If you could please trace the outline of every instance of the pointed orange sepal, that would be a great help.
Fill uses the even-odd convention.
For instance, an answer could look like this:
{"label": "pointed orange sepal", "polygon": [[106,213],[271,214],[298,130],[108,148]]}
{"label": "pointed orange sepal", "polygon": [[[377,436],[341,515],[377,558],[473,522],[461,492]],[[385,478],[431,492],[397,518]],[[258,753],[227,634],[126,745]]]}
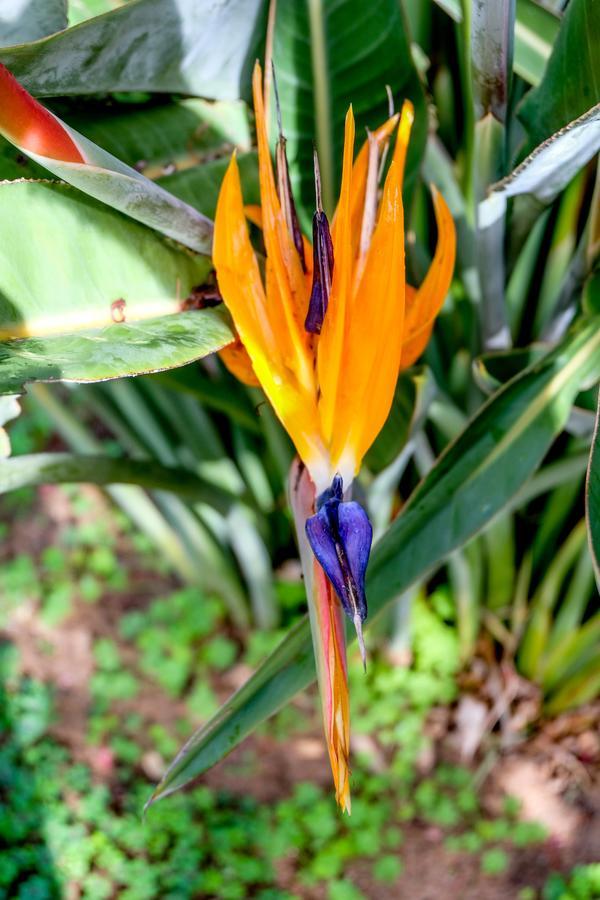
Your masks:
{"label": "pointed orange sepal", "polygon": [[456,252],[456,231],[451,213],[441,193],[432,184],[431,188],[438,231],[438,239],[434,257],[423,283],[417,290],[411,289],[407,290],[406,318],[401,360],[401,368],[405,369],[414,363],[426,347],[436,318],[443,304],[451,283],[454,268]]}
{"label": "pointed orange sepal", "polygon": [[219,353],[220,358],[228,370],[239,380],[244,384],[250,387],[259,387],[260,383],[254,372],[251,360],[244,346],[238,337],[235,341],[223,348]]}

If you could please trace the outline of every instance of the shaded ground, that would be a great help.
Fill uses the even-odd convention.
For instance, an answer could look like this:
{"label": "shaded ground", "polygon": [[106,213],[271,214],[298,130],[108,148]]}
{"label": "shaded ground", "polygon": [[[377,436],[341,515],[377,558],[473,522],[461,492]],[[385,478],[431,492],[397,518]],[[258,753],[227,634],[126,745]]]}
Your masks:
{"label": "shaded ground", "polygon": [[[471,755],[471,767],[481,785],[480,798],[485,816],[500,815],[507,795],[519,798],[523,818],[544,823],[549,836],[542,842],[520,848],[499,837],[495,844],[507,854],[507,864],[495,874],[483,872],[481,853],[454,851],[447,842],[454,829],[433,824],[416,811],[402,825],[402,844],[396,851],[404,870],[388,884],[374,879],[372,863],[348,861],[343,872],[370,899],[404,898],[430,900],[442,896],[464,900],[501,900],[518,897],[522,888],[542,889],[550,870],[565,871],[578,863],[600,860],[600,703],[554,721],[514,730],[506,740],[506,721],[529,723],[523,704],[535,710],[535,699],[524,690],[514,692],[502,714],[502,728],[495,722],[475,740],[464,721],[482,720],[478,714],[467,716],[461,704],[430,709],[425,729],[432,739],[415,764],[426,780],[438,763]],[[71,761],[89,766],[96,782],[108,785],[117,807],[125,789],[121,782],[119,758],[107,737],[90,740],[90,717],[99,715],[92,681],[99,668],[98,642],[118,647],[118,666],[107,668],[108,676],[122,667],[135,673],[136,690],[131,697],[112,697],[109,712],[119,723],[137,715],[143,723],[135,736],[143,751],[134,765],[137,776],[148,781],[148,792],[167,761],[152,737],[153,724],[180,742],[187,729],[203,720],[197,708],[190,720],[187,702],[159,688],[140,662],[140,650],[123,637],[121,625],[124,615],[148,609],[151,602],[172,592],[177,585],[168,575],[150,569],[130,538],[119,533],[113,544],[118,569],[127,572],[126,583],[109,576],[97,601],[85,601],[76,590],[63,615],[48,614],[49,600],[42,600],[26,585],[16,604],[0,599],[1,635],[19,649],[21,673],[53,687],[55,714],[48,733],[67,750]],[[299,782],[310,782],[328,790],[330,777],[315,711],[316,698],[313,692],[303,696],[268,729],[262,729],[204,777],[202,783],[217,791],[252,797],[270,808],[291,796]],[[119,532],[104,497],[92,489],[83,489],[87,510],[76,512],[66,494],[56,487],[39,490],[34,508],[22,516],[14,506],[0,507],[11,526],[0,551],[0,562],[27,555],[38,565],[48,547],[69,546],[68,531],[102,519],[108,520],[107,534]],[[324,883],[308,884],[302,877],[302,860],[291,853],[277,863],[278,886],[308,900],[332,897]],[[242,683],[252,669],[238,653],[238,661],[222,670],[206,670],[215,699],[222,700]],[[355,731],[355,744],[361,755],[360,768],[370,768],[374,777],[389,767],[390,751],[371,734]],[[486,708],[494,704],[472,683],[471,701]],[[228,632],[230,646],[241,646],[241,636]],[[385,791],[395,791],[393,780],[386,783]]]}

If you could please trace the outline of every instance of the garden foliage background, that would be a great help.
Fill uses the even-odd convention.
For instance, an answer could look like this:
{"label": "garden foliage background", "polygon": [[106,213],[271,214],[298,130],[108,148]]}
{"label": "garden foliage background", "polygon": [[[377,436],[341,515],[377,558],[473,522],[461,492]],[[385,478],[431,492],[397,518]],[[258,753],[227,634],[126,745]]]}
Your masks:
{"label": "garden foliage background", "polygon": [[[596,426],[600,367],[600,81],[600,0],[437,1],[263,0],[69,0],[4,0],[0,7],[0,61],[85,143],[98,166],[92,174],[0,141],[0,555],[0,896],[25,898],[368,897],[600,897],[600,604],[600,445]],[[231,322],[215,297],[210,251],[216,196],[231,153],[236,149],[247,203],[260,200],[249,83],[253,61],[268,52],[275,62],[293,187],[305,231],[313,211],[312,145],[319,149],[326,209],[338,193],[344,114],[352,101],[359,135],[387,117],[389,87],[397,108],[407,96],[416,107],[405,188],[408,281],[420,284],[437,238],[427,185],[440,188],[455,218],[459,246],[454,281],[424,357],[400,377],[390,418],[369,453],[357,489],[373,521],[376,541],[369,570],[368,672],[349,654],[353,733],[353,814],[343,819],[335,810],[318,719],[309,628],[285,486],[293,454],[290,443],[259,389],[238,384],[214,353],[231,339]],[[194,788],[141,811],[157,781],[159,798],[202,775]]]}

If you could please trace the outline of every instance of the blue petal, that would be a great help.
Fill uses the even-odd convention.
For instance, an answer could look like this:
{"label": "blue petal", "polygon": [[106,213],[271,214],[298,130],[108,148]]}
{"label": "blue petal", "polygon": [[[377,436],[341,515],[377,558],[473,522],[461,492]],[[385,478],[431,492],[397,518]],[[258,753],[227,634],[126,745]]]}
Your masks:
{"label": "blue petal", "polygon": [[313,279],[308,311],[305,322],[305,330],[310,333],[320,334],[327,309],[330,295],[334,263],[333,246],[327,218],[323,210],[316,210],[313,219]]}
{"label": "blue petal", "polygon": [[341,478],[325,494],[326,499],[321,504],[318,512],[306,521],[306,534],[314,554],[330,581],[349,619],[364,621],[367,615],[367,606],[365,592],[365,577],[372,541],[372,528],[365,510],[355,501],[345,502],[341,500]]}

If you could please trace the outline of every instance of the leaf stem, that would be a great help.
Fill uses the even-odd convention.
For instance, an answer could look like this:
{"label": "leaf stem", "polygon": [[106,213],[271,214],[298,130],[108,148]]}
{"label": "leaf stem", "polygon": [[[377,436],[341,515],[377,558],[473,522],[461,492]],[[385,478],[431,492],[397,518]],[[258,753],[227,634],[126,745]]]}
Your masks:
{"label": "leaf stem", "polygon": [[328,71],[323,4],[322,0],[308,0],[309,19],[311,42],[311,54],[314,94],[316,133],[315,137],[323,176],[323,204],[326,214],[331,218],[334,208],[334,166],[331,127],[331,101],[327,76]]}

